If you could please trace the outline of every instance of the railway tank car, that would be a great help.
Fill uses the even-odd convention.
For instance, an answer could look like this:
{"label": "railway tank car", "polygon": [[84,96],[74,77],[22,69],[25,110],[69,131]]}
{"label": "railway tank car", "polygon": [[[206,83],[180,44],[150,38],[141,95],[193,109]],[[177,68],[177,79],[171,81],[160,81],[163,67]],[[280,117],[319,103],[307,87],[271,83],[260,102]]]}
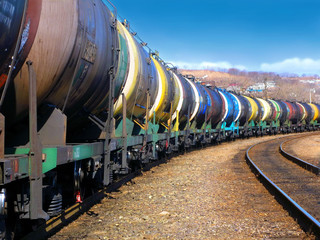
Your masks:
{"label": "railway tank car", "polygon": [[211,114],[208,114],[208,119],[205,121],[211,121],[211,128],[215,128],[220,121],[221,121],[223,114],[223,110],[222,105],[223,107],[223,101],[220,96],[218,90],[210,88],[210,86],[207,88],[204,89],[209,93],[211,100],[212,106],[212,110]]}
{"label": "railway tank car", "polygon": [[[111,23],[111,14],[104,5],[99,0],[96,4],[91,1],[42,1],[42,6],[39,25],[35,39],[37,43],[33,45],[28,56],[29,59],[33,59],[33,64],[37,77],[37,100],[39,105],[44,104],[50,104],[65,111],[69,120],[76,119],[75,115],[82,109],[89,112],[99,112],[103,110],[103,102],[109,90],[109,77],[107,71],[110,67],[112,63],[112,57],[111,50],[113,42],[109,39],[113,39],[116,34],[112,29]],[[14,92],[16,105],[12,114],[14,119],[20,119],[25,113],[28,106],[28,72],[27,67],[25,63],[14,81]]]}
{"label": "railway tank car", "polygon": [[[221,121],[226,123],[226,126],[230,126],[235,119],[236,118],[235,113],[234,102],[232,97],[231,94],[226,91],[222,90],[219,90],[220,95],[224,102],[223,107],[224,105],[225,111],[223,118],[222,117]],[[239,109],[238,105],[237,107],[238,107],[236,111],[240,110]]]}
{"label": "railway tank car", "polygon": [[0,5],[0,82],[1,94],[4,101],[1,107],[0,128],[6,130],[0,132],[0,225],[6,226],[1,232],[2,236],[16,228],[20,228],[26,220],[32,225],[35,221],[56,215],[76,201],[80,202],[92,192],[111,183],[115,176],[127,174],[143,165],[175,152],[184,151],[190,147],[243,137],[318,129],[320,105],[259,98],[244,95],[205,85],[192,76],[183,76],[176,69],[161,59],[158,53],[146,48],[131,30],[126,20],[119,21],[115,8],[110,1],[64,0],[59,1],[43,0],[1,0]]}

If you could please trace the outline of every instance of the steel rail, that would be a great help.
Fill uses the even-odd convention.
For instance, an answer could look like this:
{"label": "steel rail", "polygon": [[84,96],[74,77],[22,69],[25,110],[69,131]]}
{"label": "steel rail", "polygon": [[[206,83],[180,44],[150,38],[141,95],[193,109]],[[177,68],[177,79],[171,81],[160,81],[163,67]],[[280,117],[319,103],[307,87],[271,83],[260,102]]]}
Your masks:
{"label": "steel rail", "polygon": [[287,140],[281,143],[279,149],[281,154],[286,158],[291,161],[300,166],[308,171],[309,171],[317,175],[319,175],[320,173],[320,168],[299,158],[298,157],[291,154],[290,154],[283,149],[283,145],[288,142],[294,140],[298,139],[299,138],[306,137],[304,136],[299,136],[299,137]]}
{"label": "steel rail", "polygon": [[250,157],[249,152],[252,148],[259,144],[260,144],[276,140],[274,139],[255,144],[249,147],[246,152],[246,163],[250,166],[251,170],[255,173],[257,178],[262,182],[272,195],[274,195],[280,204],[282,204],[284,208],[288,210],[292,217],[296,218],[300,226],[307,232],[312,232],[318,239],[320,236],[320,222],[316,219],[291,198],[262,172]]}

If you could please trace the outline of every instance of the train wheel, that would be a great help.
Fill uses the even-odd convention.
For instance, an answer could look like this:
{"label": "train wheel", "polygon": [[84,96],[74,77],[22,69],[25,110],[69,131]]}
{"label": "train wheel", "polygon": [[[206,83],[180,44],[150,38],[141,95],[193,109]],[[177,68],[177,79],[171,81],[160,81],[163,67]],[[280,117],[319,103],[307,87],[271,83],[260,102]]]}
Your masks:
{"label": "train wheel", "polygon": [[7,215],[5,210],[6,202],[6,190],[4,189],[2,189],[0,193],[0,239],[6,239],[10,236],[6,236],[8,232],[7,231],[7,227],[8,223],[7,222]]}
{"label": "train wheel", "polygon": [[82,203],[82,202],[86,195],[85,172],[83,168],[84,167],[81,161],[77,161],[74,165],[74,198],[77,203]]}
{"label": "train wheel", "polygon": [[9,192],[8,189],[3,188],[0,192],[0,239],[18,239],[22,237],[21,233],[22,227],[21,219],[19,219],[19,214],[15,213],[14,208],[14,203],[16,200],[15,195],[16,197],[16,192]]}

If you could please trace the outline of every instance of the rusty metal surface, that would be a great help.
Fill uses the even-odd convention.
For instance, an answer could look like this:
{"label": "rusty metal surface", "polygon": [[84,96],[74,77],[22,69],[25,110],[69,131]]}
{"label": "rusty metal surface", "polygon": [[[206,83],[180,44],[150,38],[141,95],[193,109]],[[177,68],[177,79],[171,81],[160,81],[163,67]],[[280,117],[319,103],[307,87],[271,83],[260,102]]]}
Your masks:
{"label": "rusty metal surface", "polygon": [[[112,54],[113,48],[117,49],[112,40],[117,38],[117,32],[112,30],[112,18],[111,13],[101,1],[94,2],[90,1],[83,1],[64,0],[62,1],[43,1],[38,7],[42,6],[39,26],[35,34],[35,41],[30,50],[28,57],[33,60],[35,72],[37,76],[37,97],[38,105],[45,108],[47,104],[61,108],[65,105],[65,112],[68,118],[69,130],[72,131],[73,125],[77,130],[79,125],[87,124],[86,113],[98,114],[106,109],[108,102],[109,84],[110,80],[108,72],[113,63]],[[8,95],[10,95],[6,101],[6,114],[7,121],[11,125],[27,117],[28,107],[28,81],[27,67],[23,66],[13,82]],[[31,2],[39,2],[39,0]]]}

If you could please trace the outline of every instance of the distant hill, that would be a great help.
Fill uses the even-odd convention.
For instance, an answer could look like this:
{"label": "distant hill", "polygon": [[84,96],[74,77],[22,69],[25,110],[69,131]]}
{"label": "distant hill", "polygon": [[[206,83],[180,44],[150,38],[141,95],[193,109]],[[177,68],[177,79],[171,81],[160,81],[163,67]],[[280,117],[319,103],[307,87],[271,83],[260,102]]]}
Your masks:
{"label": "distant hill", "polygon": [[236,75],[225,72],[221,72],[210,70],[179,70],[183,75],[187,75],[189,74],[193,75],[200,80],[204,82],[209,83],[218,87],[221,87],[226,88],[231,84],[238,84],[244,87],[248,86],[252,83],[250,78],[246,76]]}
{"label": "distant hill", "polygon": [[291,101],[300,101],[309,102],[310,94],[313,102],[320,103],[320,77],[316,75],[314,76],[298,76],[294,74],[278,74],[271,72],[268,73],[264,72],[253,72],[241,71],[237,69],[229,69],[224,71],[204,70],[193,70],[179,69],[179,72],[184,75],[191,75],[195,76],[197,80],[218,87],[223,88],[240,93],[258,97],[280,99]]}

